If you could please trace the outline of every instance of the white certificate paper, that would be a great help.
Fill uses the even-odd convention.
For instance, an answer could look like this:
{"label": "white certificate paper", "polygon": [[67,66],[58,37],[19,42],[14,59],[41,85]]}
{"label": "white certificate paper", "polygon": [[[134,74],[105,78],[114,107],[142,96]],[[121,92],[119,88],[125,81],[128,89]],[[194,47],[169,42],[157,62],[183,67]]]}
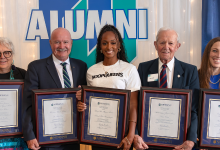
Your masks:
{"label": "white certificate paper", "polygon": [[181,99],[172,99],[154,98],[152,97],[150,101],[149,111],[148,130],[148,136],[151,137],[169,138],[174,139],[178,139],[179,137],[180,120],[181,112]]}
{"label": "white certificate paper", "polygon": [[18,95],[18,90],[16,89],[9,89],[7,90],[0,90],[0,128],[13,127],[17,127],[18,125],[18,98],[17,93]]}
{"label": "white certificate paper", "polygon": [[73,98],[63,98],[61,99],[43,99],[43,110],[42,108],[43,114],[44,132],[44,136],[58,135],[71,134],[73,133],[73,117],[72,112],[73,114],[72,106],[73,108],[72,99]]}
{"label": "white certificate paper", "polygon": [[88,130],[88,134],[92,135],[103,136],[108,137],[117,138],[118,126],[119,105],[119,99],[109,99],[93,97],[90,97],[90,104],[89,111],[90,111],[88,123],[89,123]]}
{"label": "white certificate paper", "polygon": [[208,138],[220,138],[220,100],[214,100],[210,99],[209,104],[209,115],[208,113],[209,117],[208,115],[209,119],[207,120],[209,120],[208,133]]}

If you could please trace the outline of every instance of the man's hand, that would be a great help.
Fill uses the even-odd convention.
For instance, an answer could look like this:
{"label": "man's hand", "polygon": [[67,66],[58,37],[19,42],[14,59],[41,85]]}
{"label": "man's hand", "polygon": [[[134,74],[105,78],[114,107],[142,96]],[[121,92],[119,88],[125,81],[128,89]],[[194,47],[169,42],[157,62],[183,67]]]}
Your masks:
{"label": "man's hand", "polygon": [[194,146],[194,142],[192,141],[186,140],[188,141],[185,141],[182,145],[176,146],[174,150],[192,150],[193,146]]}
{"label": "man's hand", "polygon": [[38,142],[36,139],[37,138],[27,141],[28,148],[33,150],[37,150],[40,149]]}
{"label": "man's hand", "polygon": [[[77,100],[81,100],[81,92],[83,91],[80,90],[76,92],[76,96]],[[80,84],[78,87],[79,88],[81,88]]]}
{"label": "man's hand", "polygon": [[135,135],[134,138],[133,144],[135,149],[138,150],[148,149],[147,143],[146,145],[142,138],[138,135]]}
{"label": "man's hand", "polygon": [[[86,108],[86,104],[81,102],[81,95],[82,91],[80,90],[76,92],[76,97],[78,101],[77,106],[78,113],[79,112],[83,112]],[[80,84],[78,87],[79,88],[81,88]]]}

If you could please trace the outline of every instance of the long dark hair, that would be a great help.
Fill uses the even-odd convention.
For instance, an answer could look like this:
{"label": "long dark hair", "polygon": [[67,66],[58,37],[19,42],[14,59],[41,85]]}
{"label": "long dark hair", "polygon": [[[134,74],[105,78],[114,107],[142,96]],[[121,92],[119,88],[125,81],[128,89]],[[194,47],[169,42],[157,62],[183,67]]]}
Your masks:
{"label": "long dark hair", "polygon": [[211,48],[215,43],[220,41],[220,37],[215,37],[217,38],[214,38],[208,42],[204,51],[202,59],[201,66],[198,72],[199,74],[200,87],[203,88],[210,88],[209,84],[209,80],[212,74],[212,68],[209,58],[211,50]]}
{"label": "long dark hair", "polygon": [[108,31],[112,31],[115,35],[116,39],[119,41],[120,45],[120,47],[121,51],[117,53],[117,58],[126,62],[128,62],[127,57],[125,50],[123,41],[120,33],[117,28],[112,25],[108,25],[108,24],[106,25],[102,28],[100,32],[97,40],[96,55],[96,63],[98,63],[104,60],[104,56],[101,52],[100,49],[101,51],[101,42],[103,34]]}

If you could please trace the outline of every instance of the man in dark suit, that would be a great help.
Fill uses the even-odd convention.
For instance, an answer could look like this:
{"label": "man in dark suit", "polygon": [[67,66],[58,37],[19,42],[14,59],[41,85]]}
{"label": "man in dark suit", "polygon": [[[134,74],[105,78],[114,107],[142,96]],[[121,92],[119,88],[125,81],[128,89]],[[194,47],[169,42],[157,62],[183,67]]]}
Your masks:
{"label": "man in dark suit", "polygon": [[[69,87],[77,87],[80,85],[86,85],[86,79],[87,65],[82,61],[77,59],[69,58],[69,55],[71,51],[72,43],[71,37],[69,31],[63,28],[57,28],[52,32],[50,42],[51,47],[52,51],[52,55],[47,58],[39,60],[34,61],[29,64],[25,79],[24,89],[23,108],[23,132],[24,138],[28,145],[28,148],[36,150],[40,148],[36,139],[33,131],[32,116],[32,89],[41,89],[62,88],[67,88],[66,82],[64,82],[63,69],[62,63],[66,63],[66,70],[69,77]],[[69,145],[55,145],[48,148],[43,147],[40,149],[55,149],[57,150],[80,149],[79,144],[71,144]]]}
{"label": "man in dark suit", "polygon": [[[181,45],[178,40],[178,34],[174,30],[167,28],[161,28],[158,32],[156,39],[154,43],[156,49],[158,53],[159,58],[146,62],[141,63],[138,68],[138,70],[141,80],[142,86],[153,87],[173,88],[186,89],[192,89],[193,91],[192,105],[191,118],[191,124],[188,130],[187,135],[187,140],[181,145],[174,148],[177,150],[183,149],[186,150],[191,150],[196,142],[197,136],[197,111],[198,101],[199,81],[198,74],[196,66],[191,65],[180,61],[174,57],[174,54],[178,49]],[[140,137],[136,134],[134,141],[134,145],[136,149],[142,149],[147,148]],[[163,70],[167,71],[165,77],[160,75],[162,75]]]}

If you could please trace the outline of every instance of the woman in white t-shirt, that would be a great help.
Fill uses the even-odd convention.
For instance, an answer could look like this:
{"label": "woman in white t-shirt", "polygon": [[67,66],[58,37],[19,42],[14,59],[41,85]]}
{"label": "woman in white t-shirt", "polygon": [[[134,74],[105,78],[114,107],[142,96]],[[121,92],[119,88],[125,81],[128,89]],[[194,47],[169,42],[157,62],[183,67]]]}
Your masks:
{"label": "woman in white t-shirt", "polygon": [[[129,63],[128,63],[122,38],[120,32],[114,26],[110,25],[105,25],[101,30],[97,40],[96,57],[96,64],[89,68],[87,72],[87,85],[92,86],[112,88],[120,89],[124,89],[131,90],[130,108],[129,117],[129,133],[122,141],[117,148],[129,149],[130,148],[134,138],[136,125],[137,121],[137,107],[138,101],[137,99],[138,95],[138,91],[140,88],[141,84],[139,75],[135,66]],[[86,103],[79,102],[77,106],[78,111],[81,112],[86,109]],[[77,92],[77,98],[81,100],[81,92]],[[93,145],[93,150],[98,148]]]}

